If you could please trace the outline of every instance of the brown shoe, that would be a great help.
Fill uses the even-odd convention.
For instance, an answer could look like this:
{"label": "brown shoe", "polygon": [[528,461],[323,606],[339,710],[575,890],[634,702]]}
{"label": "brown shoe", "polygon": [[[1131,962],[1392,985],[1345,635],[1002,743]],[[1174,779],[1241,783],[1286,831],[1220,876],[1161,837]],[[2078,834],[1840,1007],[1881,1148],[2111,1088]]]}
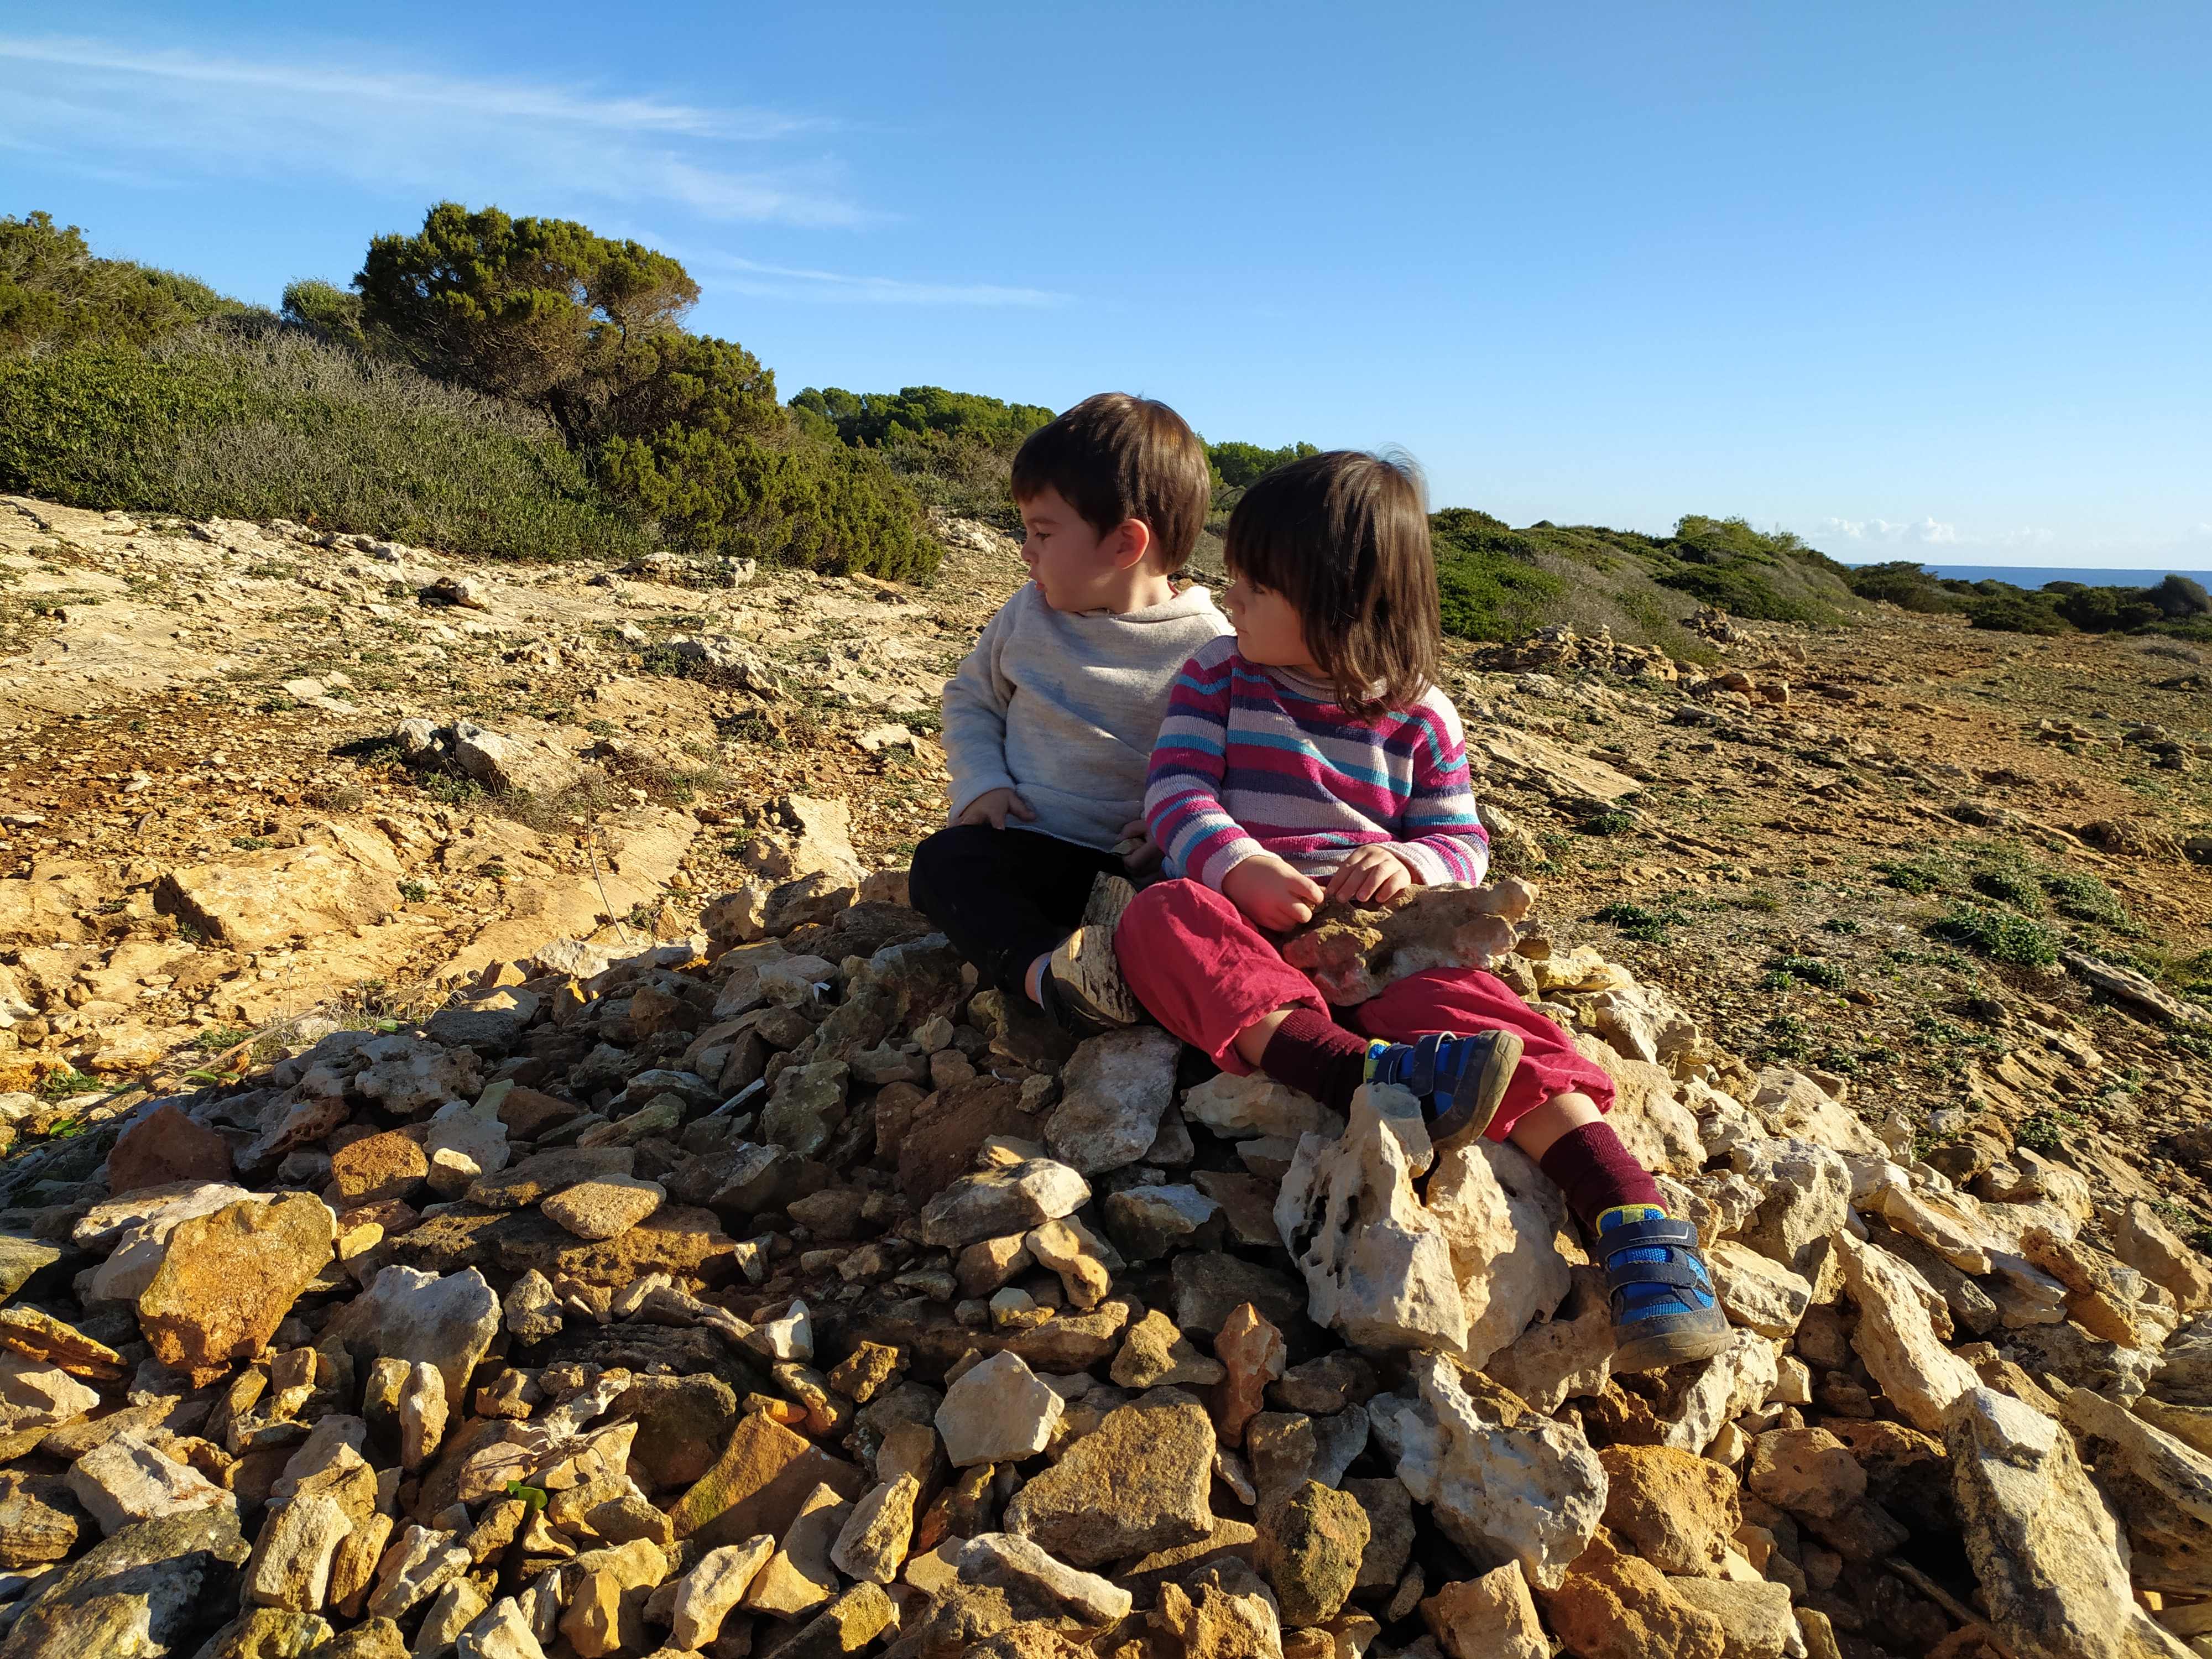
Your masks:
{"label": "brown shoe", "polygon": [[1081,923],[1053,952],[1046,977],[1047,1009],[1071,1035],[1090,1036],[1139,1024],[1145,1017],[1120,970],[1114,950],[1115,934],[1121,915],[1136,894],[1133,886],[1125,878],[1102,872],[1095,879]]}

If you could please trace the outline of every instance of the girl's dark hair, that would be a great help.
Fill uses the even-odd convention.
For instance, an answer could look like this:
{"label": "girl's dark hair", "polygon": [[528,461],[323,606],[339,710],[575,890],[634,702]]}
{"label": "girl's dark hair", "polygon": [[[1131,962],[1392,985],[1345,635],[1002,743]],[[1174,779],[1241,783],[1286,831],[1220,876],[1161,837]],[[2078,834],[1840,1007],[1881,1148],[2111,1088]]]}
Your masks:
{"label": "girl's dark hair", "polygon": [[1232,512],[1225,533],[1224,560],[1232,574],[1283,595],[1297,612],[1311,659],[1330,679],[1339,706],[1355,718],[1368,719],[1413,703],[1434,685],[1441,635],[1437,582],[1421,478],[1410,461],[1346,450],[1329,452],[1284,465],[1251,484]]}

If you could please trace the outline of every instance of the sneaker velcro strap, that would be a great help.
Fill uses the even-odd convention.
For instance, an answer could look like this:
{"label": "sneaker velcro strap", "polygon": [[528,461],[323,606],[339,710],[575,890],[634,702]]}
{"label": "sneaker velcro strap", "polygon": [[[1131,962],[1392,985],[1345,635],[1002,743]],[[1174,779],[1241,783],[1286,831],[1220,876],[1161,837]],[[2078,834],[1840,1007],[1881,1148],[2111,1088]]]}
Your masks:
{"label": "sneaker velcro strap", "polygon": [[1617,1290],[1632,1284],[1660,1284],[1682,1289],[1705,1289],[1702,1278],[1691,1264],[1671,1260],[1658,1261],[1620,1261],[1607,1269],[1608,1291]]}
{"label": "sneaker velcro strap", "polygon": [[1635,1248],[1665,1247],[1695,1249],[1700,1244],[1698,1231],[1694,1224],[1681,1219],[1662,1217],[1624,1224],[1600,1233],[1597,1248],[1607,1253]]}
{"label": "sneaker velcro strap", "polygon": [[1403,1085],[1419,1097],[1433,1094],[1437,1085],[1437,1064],[1441,1039],[1436,1034],[1420,1037],[1413,1047],[1409,1073]]}

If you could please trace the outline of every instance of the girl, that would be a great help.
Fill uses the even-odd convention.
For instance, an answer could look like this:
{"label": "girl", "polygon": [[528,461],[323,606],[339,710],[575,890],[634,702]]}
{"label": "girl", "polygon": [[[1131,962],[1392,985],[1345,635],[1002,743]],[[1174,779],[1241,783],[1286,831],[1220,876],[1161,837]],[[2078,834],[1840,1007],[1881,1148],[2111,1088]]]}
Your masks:
{"label": "girl", "polygon": [[1419,883],[1480,883],[1489,849],[1469,789],[1461,725],[1452,703],[1434,684],[1441,641],[1436,578],[1419,480],[1408,465],[1346,450],[1285,465],[1249,487],[1227,528],[1224,609],[1236,632],[1203,647],[1178,677],[1151,763],[1145,815],[1172,877],[1134,896],[1115,932],[1115,953],[1134,996],[1162,1024],[1239,1076],[1258,1069],[1342,1112],[1364,1082],[1397,1083],[1422,1098],[1439,1150],[1479,1134],[1510,1141],[1537,1160],[1601,1244],[1613,1311],[1616,1371],[1655,1370],[1716,1353],[1729,1339],[1690,1224],[1668,1217],[1656,1185],[1603,1120],[1614,1088],[1562,1033],[1488,972],[1446,967],[1406,976],[1366,1003],[1333,1012],[1310,981],[1284,962],[1269,939],[1308,921],[1323,899],[1385,900]]}

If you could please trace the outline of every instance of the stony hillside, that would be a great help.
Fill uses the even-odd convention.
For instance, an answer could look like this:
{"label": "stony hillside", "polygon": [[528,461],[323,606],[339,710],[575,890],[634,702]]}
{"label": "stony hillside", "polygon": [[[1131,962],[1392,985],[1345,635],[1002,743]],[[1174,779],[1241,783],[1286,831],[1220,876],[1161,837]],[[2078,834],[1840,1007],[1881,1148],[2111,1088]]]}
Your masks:
{"label": "stony hillside", "polygon": [[137,525],[19,501],[7,526],[1,817],[18,866],[0,884],[10,1141],[0,1214],[0,1654],[578,1655],[1534,1656],[2172,1654],[2210,1632],[2212,1264],[2195,1251],[2211,1150],[2202,665],[2117,640],[2033,643],[1895,614],[1845,633],[1701,620],[1717,671],[1560,633],[1454,660],[1486,815],[1535,902],[1493,966],[1619,1079],[1618,1125],[1705,1235],[1737,1339],[1718,1358],[1661,1376],[1616,1376],[1589,1243],[1534,1166],[1509,1147],[1434,1148],[1395,1091],[1363,1096],[1348,1124],[1279,1086],[1216,1078],[1156,1031],[1070,1046],[987,992],[903,902],[903,856],[941,810],[933,692],[1019,572],[1006,543],[969,526],[927,589],[694,567],[524,571],[273,526]]}

